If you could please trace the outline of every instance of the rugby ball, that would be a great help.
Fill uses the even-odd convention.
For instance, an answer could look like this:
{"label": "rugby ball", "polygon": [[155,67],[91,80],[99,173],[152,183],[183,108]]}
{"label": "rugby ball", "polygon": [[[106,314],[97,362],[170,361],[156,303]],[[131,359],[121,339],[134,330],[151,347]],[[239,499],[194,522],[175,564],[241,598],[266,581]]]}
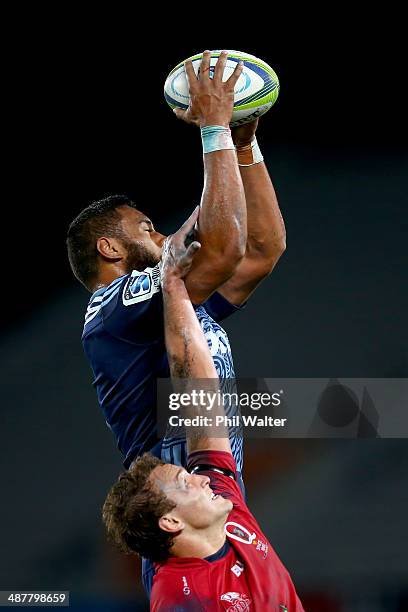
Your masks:
{"label": "rugby ball", "polygon": [[[272,68],[265,62],[252,55],[238,51],[230,50],[228,56],[223,77],[224,82],[229,78],[239,61],[243,61],[243,70],[234,88],[234,107],[230,126],[234,127],[251,121],[267,112],[273,105],[278,97],[279,89],[278,77]],[[172,70],[165,81],[164,90],[165,99],[172,109],[176,107],[187,110],[189,102],[189,90],[183,61]],[[196,76],[199,72],[203,53],[190,57]],[[220,54],[220,50],[212,51],[210,63],[210,77],[214,76],[214,68]]]}

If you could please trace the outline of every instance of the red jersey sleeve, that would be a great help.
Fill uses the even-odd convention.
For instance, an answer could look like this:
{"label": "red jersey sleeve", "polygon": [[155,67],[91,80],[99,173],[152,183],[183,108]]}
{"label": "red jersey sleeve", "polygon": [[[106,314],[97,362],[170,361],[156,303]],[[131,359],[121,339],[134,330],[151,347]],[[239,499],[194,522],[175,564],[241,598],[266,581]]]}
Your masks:
{"label": "red jersey sleeve", "polygon": [[219,494],[228,499],[230,499],[234,506],[239,507],[246,506],[241,490],[237,482],[236,463],[231,453],[223,451],[200,451],[191,452],[188,457],[187,469],[191,472],[195,468],[200,467],[197,473],[204,474],[210,478],[212,488],[216,494]]}

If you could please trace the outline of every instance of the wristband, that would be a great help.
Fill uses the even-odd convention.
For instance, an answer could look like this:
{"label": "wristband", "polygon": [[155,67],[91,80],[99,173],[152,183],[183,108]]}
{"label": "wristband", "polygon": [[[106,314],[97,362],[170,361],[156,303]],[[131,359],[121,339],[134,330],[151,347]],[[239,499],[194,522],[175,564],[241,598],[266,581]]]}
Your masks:
{"label": "wristband", "polygon": [[256,137],[255,137],[250,144],[237,148],[238,166],[251,166],[259,163],[265,160],[264,159],[260,150]]}
{"label": "wristband", "polygon": [[201,128],[202,144],[204,154],[220,150],[234,150],[235,148],[232,140],[230,128],[215,125],[213,126],[206,126]]}

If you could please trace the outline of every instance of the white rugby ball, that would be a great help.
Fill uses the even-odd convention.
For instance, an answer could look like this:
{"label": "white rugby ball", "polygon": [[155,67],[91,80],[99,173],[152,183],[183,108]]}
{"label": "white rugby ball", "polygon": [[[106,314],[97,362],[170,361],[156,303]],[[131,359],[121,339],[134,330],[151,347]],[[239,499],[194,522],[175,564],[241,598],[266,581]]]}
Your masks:
{"label": "white rugby ball", "polygon": [[[267,112],[274,105],[279,93],[279,81],[275,72],[267,63],[252,55],[238,51],[232,50],[228,52],[228,57],[223,76],[224,82],[230,77],[238,62],[243,60],[243,70],[234,88],[234,107],[230,126],[234,127],[251,121]],[[189,102],[189,90],[183,62],[181,62],[169,73],[164,86],[164,94],[167,102],[171,108],[177,108],[187,109]],[[220,54],[220,50],[211,52],[210,69],[210,77],[214,76],[214,68]],[[203,53],[191,57],[195,74],[198,75]]]}

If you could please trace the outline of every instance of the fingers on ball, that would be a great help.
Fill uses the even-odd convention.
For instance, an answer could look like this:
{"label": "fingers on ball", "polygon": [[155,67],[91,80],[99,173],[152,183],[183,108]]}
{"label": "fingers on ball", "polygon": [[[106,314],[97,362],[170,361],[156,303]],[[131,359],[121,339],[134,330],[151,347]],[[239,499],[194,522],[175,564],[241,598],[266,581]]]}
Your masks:
{"label": "fingers on ball", "polygon": [[218,80],[222,81],[223,76],[228,56],[228,52],[226,51],[222,51],[215,66],[214,75],[214,80]]}

